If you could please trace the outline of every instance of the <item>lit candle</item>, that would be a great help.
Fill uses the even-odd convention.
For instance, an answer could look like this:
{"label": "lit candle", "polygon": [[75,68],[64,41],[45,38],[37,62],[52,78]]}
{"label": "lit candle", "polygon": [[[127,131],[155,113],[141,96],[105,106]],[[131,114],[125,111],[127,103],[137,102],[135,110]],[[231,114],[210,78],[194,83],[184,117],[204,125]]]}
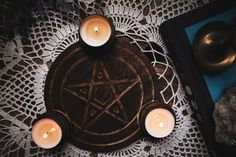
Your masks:
{"label": "lit candle", "polygon": [[35,143],[40,147],[46,149],[50,149],[58,146],[63,140],[64,142],[68,135],[69,125],[68,119],[62,114],[60,112],[54,111],[52,112],[48,112],[44,114],[38,119],[37,120],[33,126],[32,131],[32,138]]}
{"label": "lit candle", "polygon": [[81,39],[85,44],[91,47],[100,47],[105,45],[108,43],[112,42],[114,38],[114,27],[110,21],[106,17],[99,15],[92,15],[87,17],[81,22],[80,29],[79,31]]}
{"label": "lit candle", "polygon": [[60,126],[53,120],[51,119],[45,119],[47,118],[37,121],[36,123],[33,127],[32,132],[32,136],[33,140],[36,144],[42,148],[46,149],[50,149],[58,145],[62,138],[62,130]]}
{"label": "lit candle", "polygon": [[175,116],[173,110],[167,106],[168,105],[153,102],[149,104],[148,105],[148,106],[144,108],[144,110],[142,114],[143,121],[141,122],[145,131],[150,135],[153,137],[158,138],[163,138],[169,135],[173,130],[175,126]]}

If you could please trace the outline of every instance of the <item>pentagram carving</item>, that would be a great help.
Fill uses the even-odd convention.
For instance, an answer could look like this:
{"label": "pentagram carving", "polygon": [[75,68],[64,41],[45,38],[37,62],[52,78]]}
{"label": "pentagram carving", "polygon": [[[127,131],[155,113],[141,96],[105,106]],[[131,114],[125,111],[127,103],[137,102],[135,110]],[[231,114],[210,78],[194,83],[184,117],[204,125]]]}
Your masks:
{"label": "pentagram carving", "polygon": [[124,109],[121,99],[127,92],[139,82],[139,78],[127,79],[111,80],[108,72],[105,66],[102,62],[95,62],[93,66],[92,77],[89,83],[78,83],[73,85],[69,84],[64,86],[64,89],[71,93],[73,95],[87,102],[88,104],[86,108],[83,120],[84,128],[88,128],[91,125],[96,122],[96,120],[104,114],[107,114],[119,121],[125,124],[128,123],[128,117]]}
{"label": "pentagram carving", "polygon": [[89,150],[98,151],[106,151],[124,146],[137,139],[142,135],[138,121],[139,112],[140,112],[145,103],[159,98],[159,93],[155,71],[149,61],[140,51],[138,47],[130,43],[129,38],[117,38],[114,48],[108,53],[99,57],[99,55],[94,56],[87,52],[77,43],[66,49],[56,60],[52,65],[47,76],[45,86],[45,101],[47,110],[59,110],[63,112],[70,118],[72,127],[70,142],[75,145]]}

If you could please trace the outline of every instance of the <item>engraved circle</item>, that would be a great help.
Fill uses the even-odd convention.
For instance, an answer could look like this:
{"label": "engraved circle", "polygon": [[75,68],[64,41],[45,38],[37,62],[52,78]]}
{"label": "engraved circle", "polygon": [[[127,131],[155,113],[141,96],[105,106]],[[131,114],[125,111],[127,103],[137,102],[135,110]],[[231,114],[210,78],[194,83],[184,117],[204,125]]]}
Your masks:
{"label": "engraved circle", "polygon": [[46,106],[48,110],[55,109],[63,112],[71,119],[71,143],[89,150],[103,150],[123,146],[137,139],[141,136],[140,127],[138,121],[138,115],[143,105],[146,102],[154,100],[157,96],[157,85],[154,81],[156,75],[154,70],[151,65],[142,53],[138,51],[137,47],[129,48],[122,46],[124,40],[117,40],[118,44],[115,45],[114,52],[101,57],[96,57],[89,54],[86,50],[75,44],[67,48],[57,59],[52,65],[49,72],[46,80],[45,99]]}

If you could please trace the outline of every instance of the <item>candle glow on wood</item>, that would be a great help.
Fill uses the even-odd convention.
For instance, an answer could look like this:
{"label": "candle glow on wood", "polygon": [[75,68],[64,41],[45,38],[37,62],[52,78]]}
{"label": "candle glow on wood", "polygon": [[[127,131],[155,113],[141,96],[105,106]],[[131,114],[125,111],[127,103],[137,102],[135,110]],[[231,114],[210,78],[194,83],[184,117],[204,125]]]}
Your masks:
{"label": "candle glow on wood", "polygon": [[165,109],[161,108],[158,108],[154,109],[147,114],[145,121],[145,127],[148,133],[152,136],[158,138],[162,138],[167,136],[173,131],[175,123],[175,119],[171,112]]}
{"label": "candle glow on wood", "polygon": [[45,149],[49,149],[54,147],[58,145],[62,138],[62,130],[61,128],[54,120],[45,118],[46,119],[42,119],[36,122],[32,129],[32,137],[34,142],[39,146]]}
{"label": "candle glow on wood", "polygon": [[104,17],[97,15],[93,15],[86,18],[85,19],[82,23],[80,27],[80,35],[83,41],[90,46],[96,47],[104,45],[110,38],[112,31],[109,21]]}

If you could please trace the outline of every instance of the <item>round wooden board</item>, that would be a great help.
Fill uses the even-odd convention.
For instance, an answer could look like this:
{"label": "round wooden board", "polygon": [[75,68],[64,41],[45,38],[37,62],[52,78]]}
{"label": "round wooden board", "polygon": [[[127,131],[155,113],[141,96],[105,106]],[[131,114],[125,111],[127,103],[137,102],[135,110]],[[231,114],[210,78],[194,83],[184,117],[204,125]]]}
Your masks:
{"label": "round wooden board", "polygon": [[[148,102],[154,100],[159,99],[159,89],[157,83],[157,78],[155,71],[150,62],[137,46],[130,44],[130,39],[122,37],[123,38],[117,38],[114,47],[106,53],[100,51],[89,53],[78,43],[72,45],[59,55],[55,62],[53,62],[46,79],[45,90],[45,101],[47,110],[59,110],[65,113],[71,119],[72,129],[70,135],[70,142],[79,147],[94,151],[108,151],[122,147],[138,139],[142,134],[138,121],[139,114],[143,106]],[[94,55],[96,52],[102,55]]]}

